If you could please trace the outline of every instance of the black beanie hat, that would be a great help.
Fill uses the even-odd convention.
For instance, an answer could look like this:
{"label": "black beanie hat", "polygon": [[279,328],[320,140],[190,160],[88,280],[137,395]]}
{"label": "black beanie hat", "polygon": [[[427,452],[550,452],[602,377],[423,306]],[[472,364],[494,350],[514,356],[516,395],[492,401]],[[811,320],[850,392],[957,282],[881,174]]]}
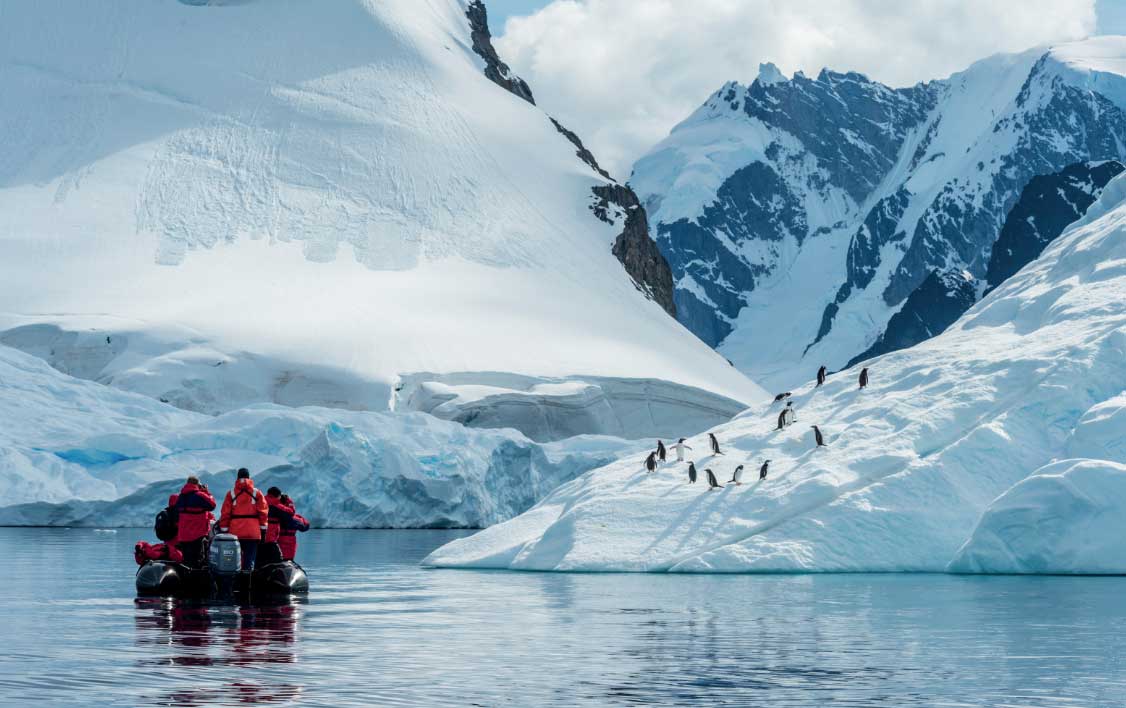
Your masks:
{"label": "black beanie hat", "polygon": [[250,473],[247,468],[240,468],[237,473],[237,478],[240,479],[245,479],[243,478],[250,479]]}

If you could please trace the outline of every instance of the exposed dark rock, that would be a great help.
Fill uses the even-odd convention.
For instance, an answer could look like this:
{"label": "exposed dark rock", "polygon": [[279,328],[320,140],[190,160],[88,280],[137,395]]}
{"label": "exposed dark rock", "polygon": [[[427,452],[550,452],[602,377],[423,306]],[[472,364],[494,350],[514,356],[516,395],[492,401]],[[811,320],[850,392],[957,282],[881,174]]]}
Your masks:
{"label": "exposed dark rock", "polygon": [[599,166],[594,156],[583,144],[578,136],[558,122],[554,117],[549,118],[559,133],[568,139],[576,148],[576,155],[596,172],[607,179],[612,179],[608,173]]}
{"label": "exposed dark rock", "polygon": [[847,367],[882,354],[910,347],[938,335],[946,329],[974,304],[976,297],[975,281],[961,272],[952,271],[941,274],[937,271],[932,271],[914,292],[908,296],[899,312],[892,316],[884,332],[870,348],[848,362]]}
{"label": "exposed dark rock", "polygon": [[1066,227],[1081,217],[1098,197],[1107,183],[1126,169],[1121,162],[1112,160],[1103,162],[1076,163],[1055,174],[1036,176],[1029,181],[1016,204],[1009,213],[999,237],[992,250],[986,273],[986,282],[990,291],[995,288],[1041,254],[1046,246],[1063,232]]}
{"label": "exposed dark rock", "polygon": [[486,8],[482,0],[474,0],[467,6],[466,15],[470,24],[473,51],[486,62],[485,76],[504,89],[534,105],[535,101],[531,89],[525,81],[513,74],[507,64],[501,60],[491,42],[491,35],[488,25]]}
{"label": "exposed dark rock", "polygon": [[650,238],[646,213],[633,190],[627,186],[613,183],[592,187],[597,200],[591,207],[597,217],[608,223],[615,224],[615,206],[624,218],[623,229],[613,244],[612,251],[640,290],[672,316],[676,317],[676,307],[673,297],[673,282],[671,269],[654,241]]}
{"label": "exposed dark rock", "polygon": [[[672,316],[676,317],[676,306],[673,296],[673,283],[670,266],[650,236],[647,216],[636,195],[631,188],[616,183],[600,165],[578,136],[555,119],[549,116],[556,130],[576,148],[576,155],[596,173],[611,183],[593,187],[595,202],[590,206],[596,217],[610,224],[616,224],[619,215],[623,222],[623,229],[613,244],[612,253],[623,265],[626,271],[640,291],[656,302]],[[486,77],[509,92],[535,105],[531,89],[523,80],[513,74],[508,66],[500,58],[492,44],[487,21],[487,11],[482,0],[474,0],[467,6],[466,15],[469,21],[474,52],[484,59]]]}

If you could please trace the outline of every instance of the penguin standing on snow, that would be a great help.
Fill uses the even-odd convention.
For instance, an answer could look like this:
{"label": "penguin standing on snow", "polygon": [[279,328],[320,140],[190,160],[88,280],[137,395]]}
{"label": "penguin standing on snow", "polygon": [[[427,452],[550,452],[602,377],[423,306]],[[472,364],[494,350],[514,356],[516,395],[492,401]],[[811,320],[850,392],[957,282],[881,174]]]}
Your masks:
{"label": "penguin standing on snow", "polygon": [[711,450],[714,455],[722,455],[716,436],[712,433],[708,433],[710,444]]}
{"label": "penguin standing on snow", "polygon": [[740,464],[734,469],[733,476],[729,483],[733,483],[736,485],[741,485],[741,480],[743,473],[744,465]]}
{"label": "penguin standing on snow", "polygon": [[827,374],[827,368],[823,365],[818,369],[817,376],[817,382],[816,387],[821,387],[825,382]]}
{"label": "penguin standing on snow", "polygon": [[779,402],[791,396],[793,394],[790,392],[778,393],[774,398],[774,402]]}
{"label": "penguin standing on snow", "polygon": [[786,413],[789,408],[785,408],[778,414],[777,421],[777,425],[776,430],[781,430],[785,427],[786,421]]}
{"label": "penguin standing on snow", "polygon": [[768,467],[770,463],[770,460],[766,460],[763,464],[760,469],[759,476],[759,480],[766,480],[768,472]]}
{"label": "penguin standing on snow", "polygon": [[660,462],[666,462],[667,450],[662,441],[658,439],[656,454],[657,452],[657,457]]}
{"label": "penguin standing on snow", "polygon": [[651,473],[655,471],[657,465],[656,462],[656,452],[650,452],[645,461],[645,467],[647,472]]}
{"label": "penguin standing on snow", "polygon": [[716,488],[723,488],[723,485],[720,485],[712,470],[710,468],[706,468],[705,472],[706,472],[709,485],[709,491]]}
{"label": "penguin standing on snow", "polygon": [[866,388],[869,382],[868,368],[864,367],[860,373],[859,378],[859,388],[862,389]]}
{"label": "penguin standing on snow", "polygon": [[697,480],[697,471],[693,462],[689,462],[688,473],[689,483],[694,484]]}
{"label": "penguin standing on snow", "polygon": [[684,452],[685,448],[689,450],[693,449],[689,446],[685,445],[686,439],[681,437],[675,445],[676,450],[677,454],[677,461],[682,463],[685,459]]}
{"label": "penguin standing on snow", "polygon": [[813,425],[812,428],[813,429],[817,447],[821,447],[826,446],[822,433],[817,425]]}

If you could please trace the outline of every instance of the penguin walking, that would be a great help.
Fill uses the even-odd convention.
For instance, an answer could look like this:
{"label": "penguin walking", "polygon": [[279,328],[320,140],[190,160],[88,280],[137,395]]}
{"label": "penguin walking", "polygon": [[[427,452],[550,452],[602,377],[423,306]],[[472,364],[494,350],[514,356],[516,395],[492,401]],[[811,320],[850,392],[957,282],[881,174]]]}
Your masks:
{"label": "penguin walking", "polygon": [[680,438],[676,444],[675,447],[677,455],[677,461],[682,463],[685,459],[684,453],[685,449],[691,450],[692,448],[685,444],[686,440],[685,438]]}
{"label": "penguin walking", "polygon": [[775,430],[781,430],[796,421],[796,413],[793,407],[792,401],[788,401],[786,406],[780,413],[778,417],[778,426]]}
{"label": "penguin walking", "polygon": [[823,364],[818,370],[817,375],[817,380],[816,387],[821,387],[825,382],[827,375],[827,369]]}
{"label": "penguin walking", "polygon": [[697,471],[693,462],[689,462],[688,473],[689,484],[694,484],[697,480]]}
{"label": "penguin walking", "polygon": [[741,480],[743,473],[744,465],[740,464],[735,469],[732,477],[728,484],[733,483],[736,485],[741,485]]}
{"label": "penguin walking", "polygon": [[645,467],[647,472],[651,473],[655,471],[657,465],[656,460],[657,452],[650,452],[645,461]]}
{"label": "penguin walking", "polygon": [[866,388],[869,382],[868,368],[864,367],[860,373],[859,378],[859,388],[862,389]]}
{"label": "penguin walking", "polygon": [[714,455],[721,455],[723,454],[720,449],[716,436],[712,433],[708,433],[710,444],[711,450]]}
{"label": "penguin walking", "polygon": [[723,488],[723,485],[720,485],[712,470],[710,468],[706,468],[705,471],[706,472],[709,485],[709,491],[716,488]]}
{"label": "penguin walking", "polygon": [[817,425],[813,425],[812,428],[813,429],[817,447],[821,447],[826,446],[822,433]]}
{"label": "penguin walking", "polygon": [[793,394],[790,392],[784,392],[777,394],[774,398],[774,402],[779,402],[791,396]]}
{"label": "penguin walking", "polygon": [[760,468],[759,476],[759,480],[766,480],[768,473],[768,467],[770,463],[770,460],[766,460]]}
{"label": "penguin walking", "polygon": [[656,451],[658,460],[662,463],[666,461],[667,451],[666,447],[661,440],[658,440],[657,447]]}

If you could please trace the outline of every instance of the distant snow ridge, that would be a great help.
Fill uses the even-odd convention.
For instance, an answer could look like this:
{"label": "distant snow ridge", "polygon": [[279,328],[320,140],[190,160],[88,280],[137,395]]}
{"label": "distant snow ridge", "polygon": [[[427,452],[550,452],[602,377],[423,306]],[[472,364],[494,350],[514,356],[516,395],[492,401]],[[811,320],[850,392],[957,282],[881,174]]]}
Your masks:
{"label": "distant snow ridge", "polygon": [[[723,484],[739,463],[752,472],[771,459],[767,480],[744,474],[744,483],[712,491],[687,483],[685,464],[668,464],[648,476],[637,453],[566,483],[522,516],[436,550],[426,562],[435,566],[575,571],[720,572],[867,571],[1126,573],[1126,556],[1119,549],[1123,527],[1122,490],[1126,474],[1126,174],[1112,181],[1084,218],[1046,248],[1042,255],[979,302],[942,334],[920,345],[870,360],[870,387],[858,391],[858,367],[831,375],[825,385],[794,390],[798,422],[782,431],[774,430],[781,403],[757,405],[714,431],[725,454],[712,457],[702,435],[688,440],[699,471],[711,468]],[[815,448],[811,424],[822,429],[828,447]]]}
{"label": "distant snow ridge", "polygon": [[[0,206],[0,331],[5,341],[62,366],[87,361],[76,373],[212,415],[259,401],[386,411],[400,378],[419,373],[498,372],[545,378],[580,376],[661,380],[741,401],[763,395],[760,389],[670,318],[672,275],[648,234],[643,208],[620,197],[628,190],[601,173],[594,158],[531,102],[531,91],[491,49],[482,3],[459,0],[347,0],[340,2],[152,2],[74,3],[46,0],[6,7],[0,34]],[[56,328],[50,344],[22,328]]]}
{"label": "distant snow ridge", "polygon": [[441,527],[480,527],[496,523],[525,510],[554,487],[637,446],[617,438],[585,436],[543,446],[516,432],[475,430],[420,413],[376,413],[258,404],[216,417],[182,411],[149,398],[66,376],[28,355],[0,345],[0,478],[5,490],[0,506],[0,524],[146,526],[189,474],[199,475],[215,490],[229,489],[238,466],[251,467],[260,486],[278,485],[297,501],[304,513],[316,526],[400,528]]}
{"label": "distant snow ridge", "polygon": [[[1103,37],[1053,48],[988,58],[947,79],[894,90],[856,73],[821,72],[815,79],[798,73],[788,80],[771,64],[749,86],[729,82],[634,166],[631,182],[650,211],[658,244],[674,270],[678,319],[768,388],[783,390],[809,378],[820,364],[839,369],[866,351],[883,352],[892,341],[908,341],[903,332],[887,332],[890,318],[937,272],[941,277],[964,272],[982,282],[1005,218],[1032,177],[1056,173],[1075,163],[1126,158],[1126,37]],[[951,320],[940,308],[917,331],[939,332]]]}

